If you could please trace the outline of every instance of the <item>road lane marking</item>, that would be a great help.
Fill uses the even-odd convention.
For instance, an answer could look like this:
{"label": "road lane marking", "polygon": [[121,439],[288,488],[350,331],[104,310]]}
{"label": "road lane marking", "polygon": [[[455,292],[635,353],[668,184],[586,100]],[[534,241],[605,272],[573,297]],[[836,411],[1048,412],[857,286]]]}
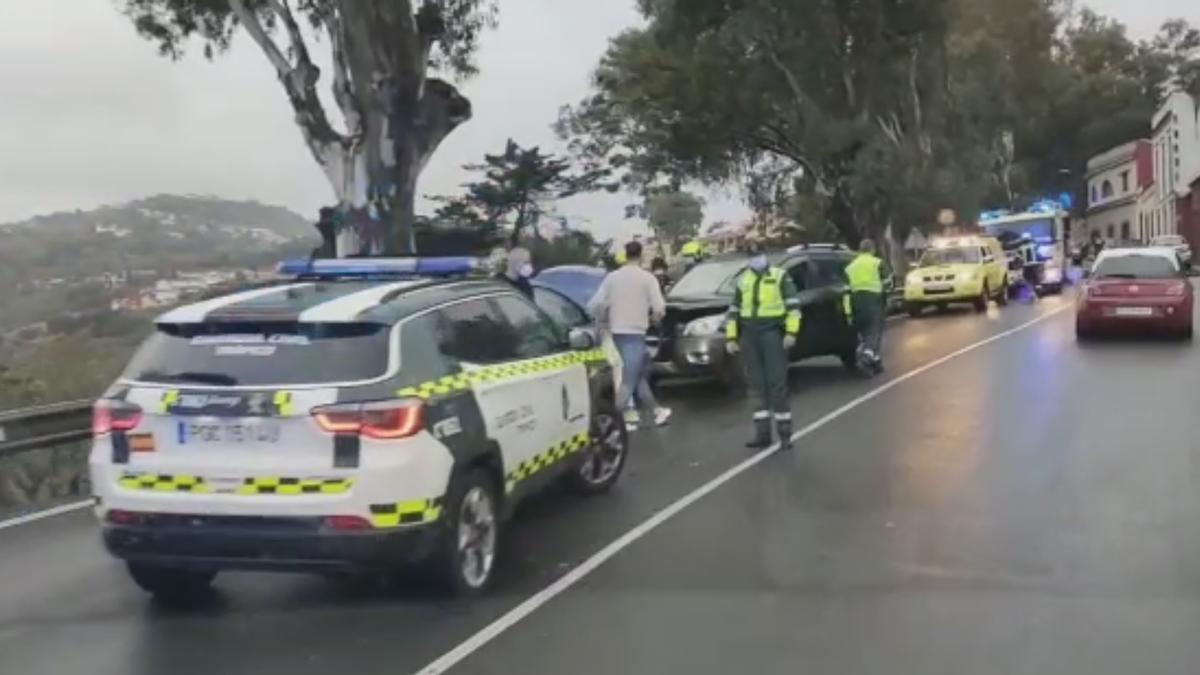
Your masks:
{"label": "road lane marking", "polygon": [[61,505],[50,509],[39,511],[8,519],[0,520],[0,530],[6,529],[60,515],[84,509],[89,507],[93,504],[92,500],[85,500]]}
{"label": "road lane marking", "polygon": [[[604,563],[663,523],[733,479],[757,465],[777,452],[781,446],[775,444],[729,469],[653,515],[595,553],[552,583],[507,612],[437,659],[418,671],[416,675],[441,675],[467,658],[504,632],[532,614],[551,600],[573,586]],[[957,358],[1046,321],[1070,309],[1072,304],[1065,304],[1036,318],[950,353],[892,379],[830,412],[792,434],[793,442],[810,434],[859,406],[879,396],[904,382]]]}

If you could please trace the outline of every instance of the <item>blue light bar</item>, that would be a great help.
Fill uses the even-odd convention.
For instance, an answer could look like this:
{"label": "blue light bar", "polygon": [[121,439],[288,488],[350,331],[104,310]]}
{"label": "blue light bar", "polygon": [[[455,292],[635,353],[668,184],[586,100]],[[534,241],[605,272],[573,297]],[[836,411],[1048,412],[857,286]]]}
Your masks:
{"label": "blue light bar", "polygon": [[432,277],[466,275],[481,268],[478,259],[466,256],[454,257],[433,257],[334,259],[321,259],[317,260],[295,259],[281,262],[276,269],[281,275],[310,276],[327,278],[350,277],[428,276]]}

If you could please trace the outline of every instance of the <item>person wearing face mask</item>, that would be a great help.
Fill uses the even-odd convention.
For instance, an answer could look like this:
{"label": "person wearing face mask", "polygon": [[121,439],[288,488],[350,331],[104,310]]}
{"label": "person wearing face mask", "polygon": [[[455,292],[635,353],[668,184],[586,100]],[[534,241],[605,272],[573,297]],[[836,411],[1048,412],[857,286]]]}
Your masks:
{"label": "person wearing face mask", "polygon": [[531,253],[523,247],[515,247],[508,252],[505,271],[499,276],[511,283],[528,298],[533,299],[533,288],[530,281],[535,271],[531,261]]}
{"label": "person wearing face mask", "polygon": [[726,348],[730,355],[741,354],[747,371],[748,389],[754,405],[753,412],[754,435],[746,445],[753,449],[764,449],[771,445],[771,424],[773,418],[781,447],[791,448],[792,418],[790,407],[787,376],[790,352],[794,346],[801,326],[800,302],[795,284],[783,269],[770,265],[766,255],[757,244],[752,244],[749,266],[737,279],[734,300],[728,311],[726,326]]}

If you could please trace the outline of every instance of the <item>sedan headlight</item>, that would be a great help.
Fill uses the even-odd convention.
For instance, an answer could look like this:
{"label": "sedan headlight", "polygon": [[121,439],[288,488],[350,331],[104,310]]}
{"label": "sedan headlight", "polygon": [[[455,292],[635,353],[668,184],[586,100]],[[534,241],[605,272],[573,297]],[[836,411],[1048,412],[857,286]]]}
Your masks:
{"label": "sedan headlight", "polygon": [[909,273],[906,278],[906,284],[918,284],[922,282],[923,278],[920,272],[916,271]]}
{"label": "sedan headlight", "polygon": [[709,336],[719,333],[723,327],[727,317],[723,314],[696,319],[686,324],[684,331],[684,336]]}

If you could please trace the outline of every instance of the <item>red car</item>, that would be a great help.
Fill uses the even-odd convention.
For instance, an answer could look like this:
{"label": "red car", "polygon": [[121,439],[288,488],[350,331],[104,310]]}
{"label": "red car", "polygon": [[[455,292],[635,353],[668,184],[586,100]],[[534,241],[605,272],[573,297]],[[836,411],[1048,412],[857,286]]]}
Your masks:
{"label": "red car", "polygon": [[1107,249],[1097,259],[1079,296],[1076,319],[1076,336],[1081,340],[1103,332],[1126,333],[1158,332],[1170,334],[1183,339],[1192,339],[1194,290],[1173,249],[1165,248]]}

